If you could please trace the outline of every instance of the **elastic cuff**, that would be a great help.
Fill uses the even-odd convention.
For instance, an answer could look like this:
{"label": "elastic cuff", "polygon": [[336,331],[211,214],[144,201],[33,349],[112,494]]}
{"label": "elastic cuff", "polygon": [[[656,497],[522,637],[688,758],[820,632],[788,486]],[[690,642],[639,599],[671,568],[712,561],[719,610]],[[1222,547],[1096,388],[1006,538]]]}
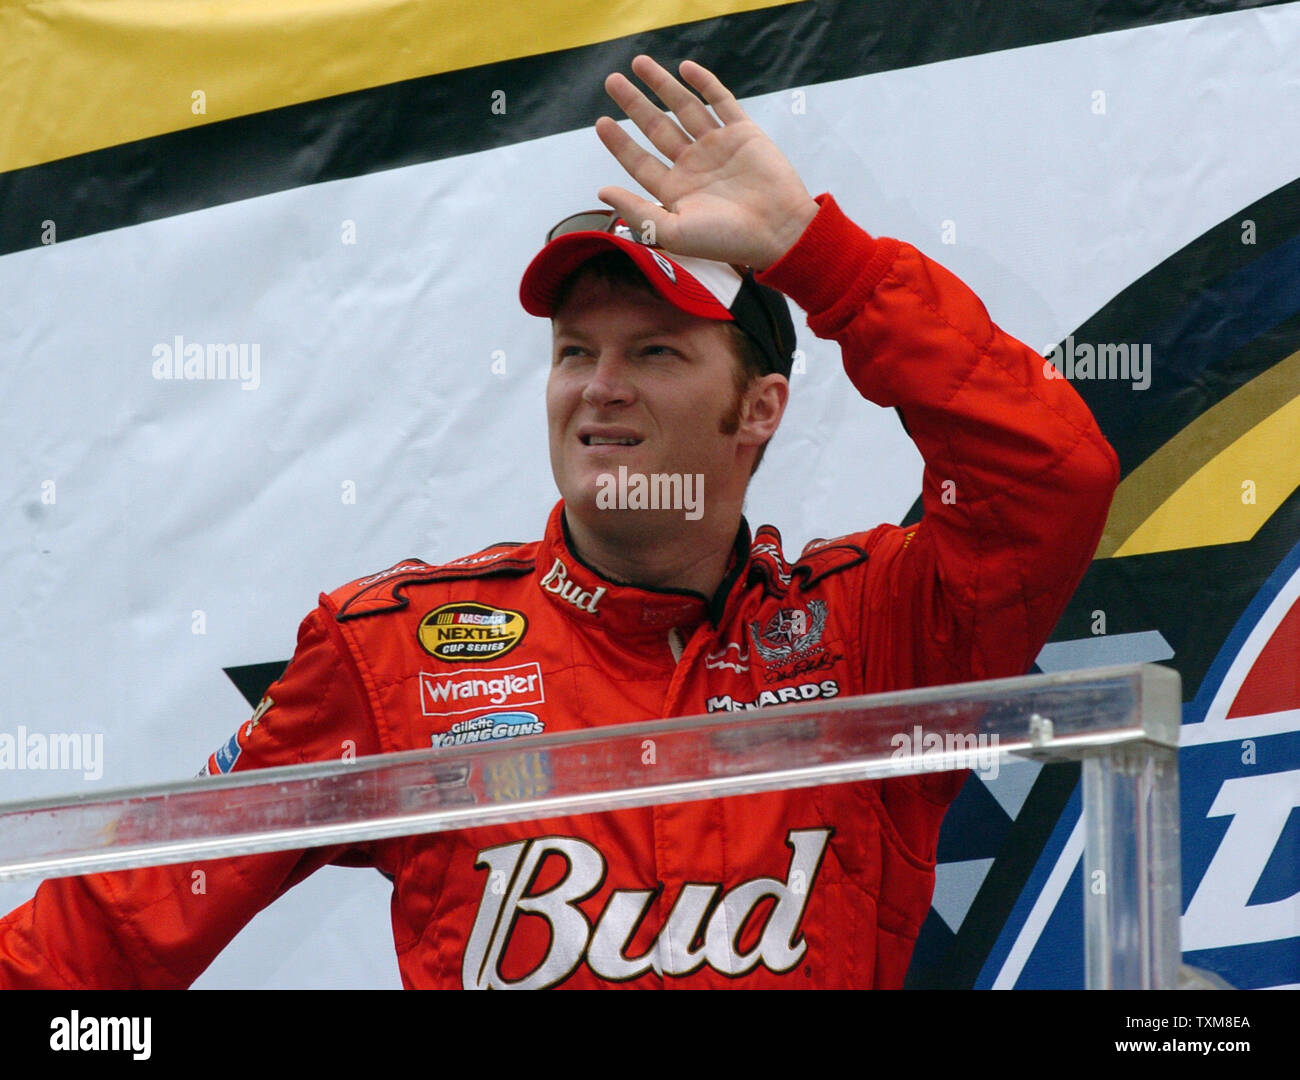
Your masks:
{"label": "elastic cuff", "polygon": [[794,246],[774,264],[756,275],[757,280],[786,294],[808,313],[811,320],[851,294],[874,288],[892,259],[896,245],[880,242],[847,218],[829,193],[823,193],[814,199],[821,208]]}

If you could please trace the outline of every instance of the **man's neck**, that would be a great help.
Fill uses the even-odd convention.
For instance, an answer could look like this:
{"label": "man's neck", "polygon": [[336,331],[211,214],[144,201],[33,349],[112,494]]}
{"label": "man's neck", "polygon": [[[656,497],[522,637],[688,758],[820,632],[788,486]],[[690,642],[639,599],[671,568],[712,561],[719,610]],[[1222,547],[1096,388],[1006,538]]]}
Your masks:
{"label": "man's neck", "polygon": [[575,553],[587,565],[612,581],[655,588],[689,590],[711,599],[726,575],[740,522],[739,507],[730,519],[707,516],[699,521],[666,523],[662,529],[655,529],[644,512],[624,511],[636,515],[636,522],[624,528],[593,530],[579,515],[566,513],[569,537]]}

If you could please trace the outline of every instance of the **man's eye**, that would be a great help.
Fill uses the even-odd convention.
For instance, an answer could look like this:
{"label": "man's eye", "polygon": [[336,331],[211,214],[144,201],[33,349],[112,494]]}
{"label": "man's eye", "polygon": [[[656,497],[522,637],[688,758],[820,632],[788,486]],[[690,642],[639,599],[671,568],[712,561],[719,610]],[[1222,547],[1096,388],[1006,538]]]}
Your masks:
{"label": "man's eye", "polygon": [[648,355],[676,355],[676,350],[669,346],[665,345],[648,345],[643,348],[643,354]]}
{"label": "man's eye", "polygon": [[583,355],[585,351],[582,347],[575,345],[566,345],[560,347],[557,351],[557,358],[562,359],[570,357]]}

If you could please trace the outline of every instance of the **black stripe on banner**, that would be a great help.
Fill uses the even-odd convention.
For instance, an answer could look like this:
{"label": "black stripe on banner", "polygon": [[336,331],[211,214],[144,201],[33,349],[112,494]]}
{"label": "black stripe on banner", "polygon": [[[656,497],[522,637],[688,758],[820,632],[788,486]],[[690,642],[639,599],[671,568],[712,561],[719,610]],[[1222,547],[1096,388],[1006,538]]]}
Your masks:
{"label": "black stripe on banner", "polygon": [[[485,150],[590,125],[614,108],[603,92],[604,77],[644,51],[667,63],[699,57],[740,97],[967,56],[1211,14],[1280,4],[1286,0],[1159,0],[1062,4],[1060,0],[1006,0],[995,5],[973,5],[964,0],[872,0],[819,0],[683,24],[613,41],[425,77],[195,127],[0,174],[0,255],[42,245],[45,221],[54,221],[58,242],[282,190]],[[490,111],[496,90],[506,94],[504,115]]]}

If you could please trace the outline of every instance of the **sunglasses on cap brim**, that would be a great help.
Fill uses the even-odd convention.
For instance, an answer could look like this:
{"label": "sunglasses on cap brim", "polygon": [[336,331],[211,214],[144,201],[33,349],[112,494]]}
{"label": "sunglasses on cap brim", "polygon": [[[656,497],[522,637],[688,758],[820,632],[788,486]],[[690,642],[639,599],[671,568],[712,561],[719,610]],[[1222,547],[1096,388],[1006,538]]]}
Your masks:
{"label": "sunglasses on cap brim", "polygon": [[[549,243],[564,235],[580,232],[597,232],[608,233],[654,249],[659,249],[658,243],[649,243],[643,235],[638,235],[615,210],[608,209],[597,209],[575,213],[568,216],[552,227],[546,234],[546,242]],[[783,338],[775,318],[765,302],[760,301],[759,305],[778,351],[784,348]],[[742,279],[751,273],[750,267],[727,263]]]}
{"label": "sunglasses on cap brim", "polygon": [[547,243],[567,234],[578,232],[600,232],[614,234],[649,247],[658,247],[658,244],[648,243],[643,236],[638,236],[616,211],[605,209],[598,209],[573,214],[563,219],[549,230],[546,236]]}
{"label": "sunglasses on cap brim", "polygon": [[[606,209],[597,209],[573,214],[565,218],[550,229],[546,235],[547,244],[564,235],[577,232],[601,232],[616,235],[653,249],[662,250],[658,244],[646,240],[644,230],[640,235],[620,217],[617,211]],[[729,264],[742,278],[749,267],[734,264]]]}

